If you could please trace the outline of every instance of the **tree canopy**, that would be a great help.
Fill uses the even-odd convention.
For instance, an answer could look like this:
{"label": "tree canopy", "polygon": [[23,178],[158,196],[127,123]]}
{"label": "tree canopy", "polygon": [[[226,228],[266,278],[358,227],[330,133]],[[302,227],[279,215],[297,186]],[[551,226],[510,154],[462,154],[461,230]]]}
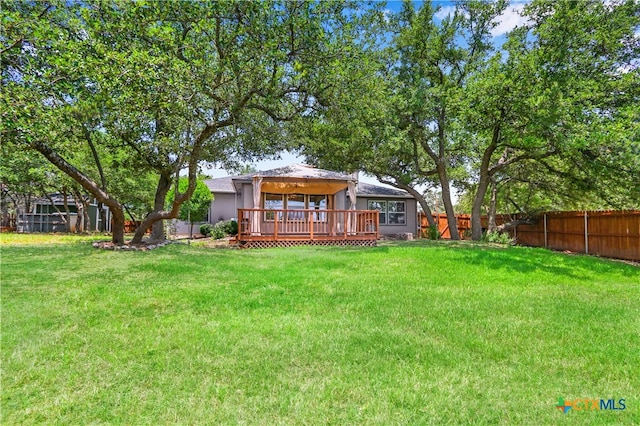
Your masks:
{"label": "tree canopy", "polygon": [[[630,1],[604,3],[597,1],[532,1],[523,11],[527,23],[508,32],[504,45],[496,46],[492,32],[509,3],[503,1],[493,2],[461,1],[447,17],[440,13],[440,6],[426,2],[417,9],[412,2],[404,2],[402,10],[389,19],[387,29],[394,37],[370,53],[368,66],[359,69],[360,85],[350,86],[347,109],[339,100],[324,112],[322,121],[309,125],[311,137],[303,145],[303,152],[313,160],[349,171],[357,168],[378,176],[380,180],[416,194],[420,188],[439,186],[453,239],[457,238],[450,186],[468,194],[474,240],[482,235],[481,213],[495,213],[499,201],[511,200],[502,207],[531,213],[552,199],[555,207],[571,206],[628,207],[640,205],[640,191],[629,183],[640,174],[638,140],[638,98],[640,43],[639,30],[640,4]],[[376,88],[361,90],[369,84]]]}
{"label": "tree canopy", "polygon": [[[630,0],[601,1],[533,0],[522,11],[526,23],[509,31],[503,45],[497,45],[493,32],[510,3],[460,0],[447,15],[436,1],[421,4],[405,1],[397,13],[385,13],[384,5],[355,2],[132,2],[118,1],[91,3],[54,0],[42,2],[9,2],[0,11],[4,28],[0,38],[2,92],[0,133],[10,166],[2,168],[2,182],[28,182],[34,176],[9,169],[46,160],[81,189],[109,207],[113,214],[113,242],[123,244],[125,211],[141,205],[148,209],[133,241],[138,243],[151,225],[156,238],[162,237],[162,220],[178,217],[182,205],[194,195],[200,165],[207,163],[239,169],[245,161],[295,147],[317,165],[349,172],[362,170],[412,194],[429,214],[424,188],[439,190],[453,239],[458,238],[451,188],[462,192],[472,214],[473,239],[482,237],[481,213],[512,209],[529,212],[548,207],[638,207],[640,191],[630,183],[640,175],[639,99],[640,87],[640,3]],[[178,175],[186,170],[186,187],[175,187]],[[24,157],[30,152],[40,152],[40,160]],[[164,204],[173,185],[172,203]]]}
{"label": "tree canopy", "polygon": [[[124,2],[76,3],[54,1],[50,2],[14,2],[3,6],[2,69],[3,138],[11,138],[19,146],[36,150],[110,209],[113,214],[113,242],[123,244],[124,200],[115,187],[115,176],[156,176],[157,184],[152,209],[137,230],[133,242],[139,242],[148,226],[178,215],[180,205],[192,197],[200,162],[225,163],[276,152],[283,147],[284,138],[257,136],[256,129],[271,129],[277,135],[282,130],[278,124],[311,109],[334,85],[327,77],[334,64],[349,60],[350,47],[356,43],[359,34],[358,15],[350,9],[356,3],[308,2]],[[165,210],[165,196],[181,169],[188,169],[189,186],[182,192],[177,191],[173,203]],[[161,224],[154,227],[154,236],[162,232]]]}
{"label": "tree canopy", "polygon": [[[213,200],[213,195],[201,177],[197,181],[196,186],[190,199],[182,204],[179,212],[178,219],[192,223],[205,220],[209,210],[211,201]],[[185,192],[189,184],[188,177],[180,177],[178,184],[177,192],[181,194]],[[166,199],[166,204],[171,206],[176,196],[175,185],[168,193]]]}

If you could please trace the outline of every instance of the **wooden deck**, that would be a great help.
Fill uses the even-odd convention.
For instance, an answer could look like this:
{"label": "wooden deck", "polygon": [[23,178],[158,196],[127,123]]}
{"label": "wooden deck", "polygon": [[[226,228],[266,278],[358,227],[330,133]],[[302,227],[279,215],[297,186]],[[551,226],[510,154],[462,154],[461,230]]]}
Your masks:
{"label": "wooden deck", "polygon": [[303,244],[324,245],[375,245],[379,235],[379,216],[377,210],[287,210],[257,209],[238,209],[238,232],[237,241],[241,247],[266,247],[299,245]]}

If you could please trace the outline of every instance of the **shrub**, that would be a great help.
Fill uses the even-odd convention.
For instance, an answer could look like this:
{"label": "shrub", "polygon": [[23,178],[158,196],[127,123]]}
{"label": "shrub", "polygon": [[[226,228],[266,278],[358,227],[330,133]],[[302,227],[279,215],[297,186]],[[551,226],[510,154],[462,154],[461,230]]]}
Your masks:
{"label": "shrub", "polygon": [[208,224],[204,224],[200,226],[200,233],[205,236],[210,236],[214,239],[219,239],[223,238],[227,235],[236,235],[238,232],[238,223],[234,220],[228,220],[226,221],[220,221],[214,225]]}
{"label": "shrub", "polygon": [[238,231],[238,222],[234,220],[229,220],[228,223],[228,234],[233,235],[237,235]]}
{"label": "shrub", "polygon": [[207,224],[202,224],[199,228],[200,234],[201,234],[206,237],[209,236],[210,236],[212,228],[213,228],[211,224],[205,223]]}
{"label": "shrub", "polygon": [[216,223],[211,229],[210,234],[213,239],[220,239],[225,237],[227,233],[226,234],[224,222],[220,222]]}
{"label": "shrub", "polygon": [[437,225],[430,225],[428,229],[426,233],[427,233],[427,238],[431,240],[436,240],[440,238],[441,237],[441,233],[438,229]]}
{"label": "shrub", "polygon": [[232,220],[228,220],[226,221],[217,222],[219,223],[216,225],[220,225],[225,233],[225,234],[232,235],[236,235],[238,232],[238,225],[236,221]]}
{"label": "shrub", "polygon": [[483,233],[482,241],[490,243],[507,244],[514,244],[513,238],[507,233],[498,232],[494,232],[488,233]]}

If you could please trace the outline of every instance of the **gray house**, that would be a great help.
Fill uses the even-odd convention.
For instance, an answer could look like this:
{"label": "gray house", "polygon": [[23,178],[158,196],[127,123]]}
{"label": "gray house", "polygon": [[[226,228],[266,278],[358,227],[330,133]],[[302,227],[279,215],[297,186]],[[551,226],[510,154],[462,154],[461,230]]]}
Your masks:
{"label": "gray house", "polygon": [[372,239],[380,235],[393,235],[403,233],[417,234],[417,201],[405,191],[359,182],[357,176],[315,168],[307,165],[294,165],[276,169],[206,180],[206,184],[214,195],[209,214],[209,222],[213,224],[223,220],[236,219],[239,223],[240,233],[246,240],[283,239],[291,240],[316,239],[334,240],[340,236],[348,240]]}

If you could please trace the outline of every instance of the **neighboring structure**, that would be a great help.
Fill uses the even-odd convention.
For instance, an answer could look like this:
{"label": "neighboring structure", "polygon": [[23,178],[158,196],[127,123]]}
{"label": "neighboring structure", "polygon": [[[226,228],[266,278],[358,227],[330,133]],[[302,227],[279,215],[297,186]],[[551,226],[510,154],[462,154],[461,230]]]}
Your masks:
{"label": "neighboring structure", "polygon": [[239,223],[239,240],[241,244],[252,246],[267,246],[266,241],[284,243],[272,245],[289,245],[293,243],[374,244],[380,234],[391,235],[417,232],[416,201],[404,191],[358,182],[357,176],[319,169],[305,165],[295,165],[271,170],[207,180],[205,182],[214,195],[209,216],[209,223],[216,223],[221,220],[236,219]]}
{"label": "neighboring structure", "polygon": [[[39,198],[32,201],[27,212],[18,212],[16,222],[16,231],[25,233],[38,232],[67,232],[66,218],[69,223],[69,230],[74,233],[77,221],[78,209],[72,197],[67,200],[68,216],[66,212],[64,198],[58,195],[54,195],[49,198]],[[110,212],[107,206],[103,206],[106,222],[103,226],[101,217],[96,200],[91,200],[87,205],[89,223],[85,224],[85,230],[96,231],[101,230],[110,231]]]}

